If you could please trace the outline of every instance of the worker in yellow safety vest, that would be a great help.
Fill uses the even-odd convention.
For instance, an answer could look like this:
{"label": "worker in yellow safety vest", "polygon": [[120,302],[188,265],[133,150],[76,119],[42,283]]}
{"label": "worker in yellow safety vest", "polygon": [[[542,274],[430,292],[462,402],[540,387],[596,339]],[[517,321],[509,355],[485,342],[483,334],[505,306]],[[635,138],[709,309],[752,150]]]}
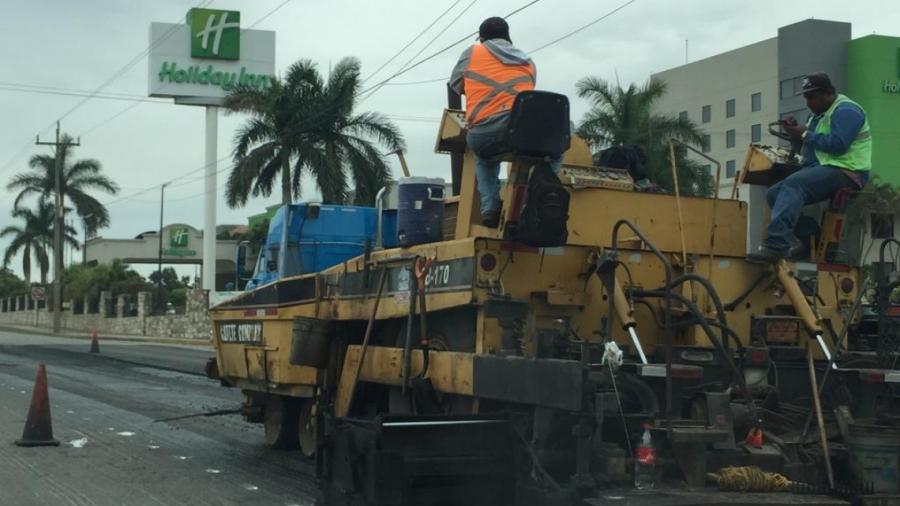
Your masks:
{"label": "worker in yellow safety vest", "polygon": [[[499,17],[491,17],[482,22],[479,28],[478,42],[464,51],[453,70],[449,84],[452,90],[466,97],[467,146],[476,154],[476,177],[481,200],[482,225],[495,228],[499,222],[501,203],[499,195],[500,159],[480,156],[480,152],[502,140],[509,121],[511,107],[517,94],[523,91],[534,89],[536,74],[534,63],[525,53],[512,45],[507,22]],[[558,169],[560,163],[556,160],[552,168]]]}
{"label": "worker in yellow safety vest", "polygon": [[791,250],[802,247],[805,241],[798,241],[796,236],[808,236],[817,232],[818,226],[811,218],[802,215],[803,206],[831,199],[842,188],[861,189],[867,182],[871,168],[872,142],[867,116],[863,108],[845,96],[837,93],[828,75],[820,71],[804,77],[801,91],[812,114],[804,126],[790,116],[781,127],[795,140],[803,142],[802,168],[771,187],[766,194],[771,211],[771,218],[766,239],[758,252],[748,256],[748,260],[758,262],[772,262],[790,256]]}

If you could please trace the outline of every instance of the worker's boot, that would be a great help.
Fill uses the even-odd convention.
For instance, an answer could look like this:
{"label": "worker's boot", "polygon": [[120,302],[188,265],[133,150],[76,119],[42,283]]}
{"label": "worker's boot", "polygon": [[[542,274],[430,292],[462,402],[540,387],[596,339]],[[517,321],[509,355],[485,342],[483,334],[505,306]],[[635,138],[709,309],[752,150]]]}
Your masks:
{"label": "worker's boot", "polygon": [[492,228],[496,228],[499,224],[500,212],[499,210],[490,210],[482,213],[482,225],[486,227]]}
{"label": "worker's boot", "polygon": [[761,246],[758,251],[758,252],[747,255],[746,260],[752,263],[774,263],[782,259],[788,258],[788,251],[776,250],[767,246]]}

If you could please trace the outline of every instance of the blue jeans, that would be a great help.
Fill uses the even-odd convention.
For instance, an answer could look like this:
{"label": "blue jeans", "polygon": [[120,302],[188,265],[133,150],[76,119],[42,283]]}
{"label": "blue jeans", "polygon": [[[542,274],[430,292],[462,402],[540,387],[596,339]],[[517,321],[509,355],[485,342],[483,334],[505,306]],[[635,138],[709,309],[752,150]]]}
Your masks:
{"label": "blue jeans", "polygon": [[[467,146],[476,154],[476,173],[477,185],[481,200],[480,210],[482,214],[491,211],[500,211],[501,203],[499,194],[500,188],[499,176],[501,156],[490,158],[485,158],[479,155],[483,149],[502,140],[507,126],[503,124],[482,129],[476,128],[468,131],[466,138]],[[551,167],[554,172],[558,172],[561,164],[561,156],[551,160]]]}
{"label": "blue jeans", "polygon": [[771,210],[771,221],[768,227],[768,234],[763,246],[783,253],[789,250],[794,239],[795,229],[800,224],[801,228],[810,228],[812,219],[801,220],[802,211],[804,206],[828,200],[841,188],[850,187],[857,188],[856,183],[840,169],[827,166],[813,165],[801,169],[768,189],[766,197]]}

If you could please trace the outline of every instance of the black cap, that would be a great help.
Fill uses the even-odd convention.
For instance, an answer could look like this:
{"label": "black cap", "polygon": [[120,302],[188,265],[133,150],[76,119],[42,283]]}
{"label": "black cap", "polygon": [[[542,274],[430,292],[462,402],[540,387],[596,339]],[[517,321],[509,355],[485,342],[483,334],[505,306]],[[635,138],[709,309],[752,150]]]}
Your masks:
{"label": "black cap", "polygon": [[834,92],[834,87],[831,82],[830,78],[825,72],[816,72],[805,75],[803,79],[801,89],[801,93],[804,94],[812,91],[823,90]]}
{"label": "black cap", "polygon": [[500,17],[491,17],[484,20],[479,27],[479,38],[483,40],[498,39],[504,39],[511,42],[509,34],[509,27],[506,21]]}

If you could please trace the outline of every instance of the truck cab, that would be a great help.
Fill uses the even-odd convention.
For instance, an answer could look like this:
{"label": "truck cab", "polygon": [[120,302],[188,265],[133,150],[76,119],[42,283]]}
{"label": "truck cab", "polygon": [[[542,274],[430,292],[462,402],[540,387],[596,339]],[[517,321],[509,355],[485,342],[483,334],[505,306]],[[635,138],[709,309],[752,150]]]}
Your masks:
{"label": "truck cab", "polygon": [[[309,202],[281,206],[271,220],[265,242],[262,246],[251,278],[244,289],[249,291],[282,278],[308,273],[317,272],[363,254],[367,248],[374,248],[377,225],[377,217],[375,208],[343,205],[328,205]],[[396,242],[385,229],[384,245],[388,246]]]}

